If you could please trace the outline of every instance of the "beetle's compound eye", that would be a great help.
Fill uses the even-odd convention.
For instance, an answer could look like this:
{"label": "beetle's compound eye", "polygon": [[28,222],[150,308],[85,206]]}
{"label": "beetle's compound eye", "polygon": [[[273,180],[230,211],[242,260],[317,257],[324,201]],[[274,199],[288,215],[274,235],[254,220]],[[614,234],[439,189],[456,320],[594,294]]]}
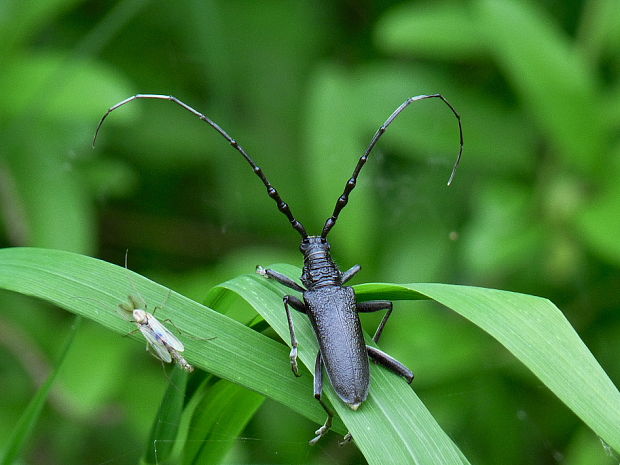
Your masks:
{"label": "beetle's compound eye", "polygon": [[309,239],[307,238],[303,238],[302,240],[299,248],[302,253],[309,248]]}

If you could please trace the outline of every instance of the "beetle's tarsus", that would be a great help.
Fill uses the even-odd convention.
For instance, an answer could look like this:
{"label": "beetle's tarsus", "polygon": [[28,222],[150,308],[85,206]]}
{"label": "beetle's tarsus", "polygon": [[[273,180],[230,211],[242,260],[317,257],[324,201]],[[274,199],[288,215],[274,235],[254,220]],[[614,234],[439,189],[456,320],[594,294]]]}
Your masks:
{"label": "beetle's tarsus", "polygon": [[339,446],[343,447],[351,443],[353,439],[353,438],[350,432],[348,432],[338,444],[339,444]]}
{"label": "beetle's tarsus", "polygon": [[297,348],[296,346],[291,349],[290,356],[291,368],[295,376],[300,377],[301,375],[299,372],[299,370],[297,362]]}
{"label": "beetle's tarsus", "polygon": [[310,440],[309,443],[311,445],[315,445],[330,429],[332,425],[332,418],[334,418],[330,415],[327,419],[325,423],[325,424],[315,431],[315,433],[317,436]]}

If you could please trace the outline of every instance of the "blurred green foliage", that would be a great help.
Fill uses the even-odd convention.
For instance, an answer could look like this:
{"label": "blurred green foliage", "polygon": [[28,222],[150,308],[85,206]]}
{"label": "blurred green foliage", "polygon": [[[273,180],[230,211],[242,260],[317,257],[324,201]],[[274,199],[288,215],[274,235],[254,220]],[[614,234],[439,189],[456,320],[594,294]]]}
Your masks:
{"label": "blurred green foliage", "polygon": [[[620,379],[620,243],[615,240],[620,229],[620,11],[615,0],[570,1],[486,0],[427,2],[290,2],[121,0],[115,3],[62,0],[35,2],[4,0],[0,6],[0,85],[4,104],[0,106],[0,238],[3,246],[24,245],[65,249],[94,255],[118,264],[129,247],[129,266],[199,301],[215,283],[278,260],[299,265],[297,238],[238,154],[201,122],[167,102],[135,102],[111,115],[93,152],[89,144],[99,118],[109,106],[137,92],[170,93],[205,112],[245,146],[311,233],[318,232],[375,129],[408,96],[441,91],[462,114],[466,143],[463,163],[452,187],[445,186],[459,141],[451,114],[437,102],[425,101],[408,108],[380,142],[330,237],[335,258],[345,269],[359,262],[364,268],[355,281],[441,281],[507,289],[548,297],[562,309],[615,383]],[[545,388],[484,333],[440,309],[419,303],[399,303],[396,309],[414,305],[413,311],[396,311],[381,346],[416,371],[415,390],[472,463],[599,465],[613,462],[597,438]],[[83,324],[53,391],[25,463],[136,463],[168,380],[159,367],[132,343],[91,324]],[[55,359],[71,317],[30,299],[2,292],[0,363],[4,396],[0,396],[0,438],[6,437]],[[280,406],[266,401],[234,446],[231,463],[360,463],[355,447],[337,449],[337,435],[310,451],[305,445],[310,423]],[[363,321],[368,329],[380,318],[369,314]]]}

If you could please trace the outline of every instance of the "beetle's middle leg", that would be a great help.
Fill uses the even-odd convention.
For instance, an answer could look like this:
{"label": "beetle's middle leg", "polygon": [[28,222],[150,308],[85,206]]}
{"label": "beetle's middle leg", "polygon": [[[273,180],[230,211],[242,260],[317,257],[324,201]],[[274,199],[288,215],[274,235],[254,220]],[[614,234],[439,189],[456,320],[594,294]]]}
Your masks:
{"label": "beetle's middle leg", "polygon": [[284,305],[289,328],[292,348],[291,347],[290,358],[291,368],[296,377],[300,375],[297,362],[298,342],[296,336],[292,316],[289,307],[289,305],[299,312],[306,314],[306,307],[304,303],[296,297],[288,295],[283,296]]}
{"label": "beetle's middle leg", "polygon": [[332,410],[325,404],[321,398],[323,385],[322,374],[322,361],[320,350],[317,354],[315,365],[314,386],[314,397],[318,400],[328,416],[323,426],[315,431],[316,437],[309,441],[309,445],[314,445],[318,440],[328,432],[331,427],[334,414]]}
{"label": "beetle's middle leg", "polygon": [[358,302],[356,305],[357,311],[364,313],[374,312],[382,310],[388,310],[384,316],[375,333],[372,339],[374,342],[378,342],[382,334],[384,328],[388,320],[391,315],[393,308],[393,303],[390,301],[376,300],[378,301]]}

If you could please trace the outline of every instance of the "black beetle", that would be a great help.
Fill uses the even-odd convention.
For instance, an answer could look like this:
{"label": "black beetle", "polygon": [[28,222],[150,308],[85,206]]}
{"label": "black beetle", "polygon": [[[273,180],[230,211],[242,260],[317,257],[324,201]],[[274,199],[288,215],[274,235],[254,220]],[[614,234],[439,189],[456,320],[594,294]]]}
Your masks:
{"label": "black beetle", "polygon": [[349,195],[356,185],[358,176],[375,145],[395,118],[410,104],[423,99],[438,98],[448,106],[457,119],[459,131],[460,144],[458,156],[452,170],[448,186],[452,181],[461,158],[463,146],[463,136],[460,116],[454,108],[441,94],[419,95],[407,99],[397,108],[376,132],[366,150],[359,160],[342,194],[338,199],[332,215],[327,219],[320,236],[309,236],[304,227],[293,215],[289,207],[246,151],[216,123],[209,118],[173,96],[154,94],[138,94],[122,101],[108,109],[100,121],[93,140],[93,147],[102,124],[112,111],[136,99],[162,99],[174,102],[207,123],[221,135],[243,156],[266,187],[268,195],[276,202],[278,209],[288,218],[293,228],[302,236],[300,250],[304,256],[304,265],[301,280],[305,288],[286,276],[274,270],[257,267],[257,272],[303,294],[303,301],[294,296],[287,295],[283,298],[291,339],[290,363],[295,376],[300,376],[297,361],[297,341],[289,306],[305,314],[310,318],[320,348],[315,361],[314,395],[327,413],[328,417],[324,425],[315,432],[316,436],[309,443],[314,444],[328,431],[332,424],[333,412],[321,399],[322,387],[322,367],[325,367],[334,390],[347,405],[356,410],[367,398],[370,380],[368,357],[403,377],[411,384],[414,374],[401,363],[384,352],[365,343],[358,314],[383,310],[387,310],[373,337],[373,342],[378,342],[386,323],[392,313],[392,301],[357,302],[353,288],[344,285],[362,268],[357,264],[343,274],[332,260],[327,236],[335,224],[341,211],[348,204]]}

